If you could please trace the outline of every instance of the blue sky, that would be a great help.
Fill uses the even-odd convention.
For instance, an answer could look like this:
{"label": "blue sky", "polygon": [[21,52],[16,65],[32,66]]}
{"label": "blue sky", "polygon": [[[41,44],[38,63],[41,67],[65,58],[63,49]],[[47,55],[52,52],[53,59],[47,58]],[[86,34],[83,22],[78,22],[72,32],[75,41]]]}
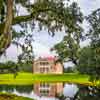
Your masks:
{"label": "blue sky", "polygon": [[[57,32],[54,37],[49,36],[46,30],[44,32],[44,30],[40,32],[39,33],[37,29],[36,29],[32,32],[34,35],[34,39],[36,40],[33,45],[34,47],[34,49],[35,55],[39,56],[44,55],[54,55],[50,52],[50,48],[54,46],[54,44],[55,44],[61,41],[64,35],[64,32]],[[73,1],[77,1],[84,15],[87,15],[91,13],[92,11],[97,9],[98,7],[99,9],[100,4],[100,0],[71,0]],[[3,61],[5,60],[5,61],[9,59],[10,60],[16,60],[17,58],[16,56],[20,53],[17,53],[21,51],[19,50],[14,46],[12,45],[8,48],[7,53],[7,57],[1,57],[2,62]],[[22,9],[19,5],[18,9],[22,12],[20,13],[24,15],[26,12],[27,14],[26,10],[23,9],[23,12]],[[86,45],[88,41],[86,41],[82,43],[82,46]],[[85,22],[83,26],[86,28],[87,28],[87,24]],[[16,29],[19,29],[18,25],[17,27],[16,25]],[[29,32],[31,32],[30,30],[29,28]]]}

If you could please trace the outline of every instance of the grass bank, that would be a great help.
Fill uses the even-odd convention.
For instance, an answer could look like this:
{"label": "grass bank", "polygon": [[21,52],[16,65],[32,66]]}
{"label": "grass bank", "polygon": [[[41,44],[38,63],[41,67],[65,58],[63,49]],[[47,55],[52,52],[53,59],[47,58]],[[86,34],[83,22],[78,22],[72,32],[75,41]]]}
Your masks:
{"label": "grass bank", "polygon": [[15,79],[13,74],[0,74],[0,84],[8,84],[23,85],[32,84],[36,82],[62,82],[71,83],[80,84],[94,86],[98,86],[96,85],[100,84],[100,81],[94,83],[89,81],[89,77],[90,78],[88,75],[84,75],[75,73],[71,73],[59,74],[39,74],[25,73],[18,73],[18,74]]}
{"label": "grass bank", "polygon": [[26,97],[18,96],[14,94],[4,93],[0,93],[0,100],[34,100],[29,98]]}

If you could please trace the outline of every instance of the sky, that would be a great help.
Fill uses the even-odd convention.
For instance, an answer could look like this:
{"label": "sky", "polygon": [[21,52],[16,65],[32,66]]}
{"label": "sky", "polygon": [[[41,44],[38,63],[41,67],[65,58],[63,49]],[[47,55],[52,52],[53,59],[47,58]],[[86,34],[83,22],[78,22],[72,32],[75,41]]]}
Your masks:
{"label": "sky", "polygon": [[[58,43],[59,42],[63,39],[64,33],[65,32],[57,32],[54,37],[52,37],[49,35],[48,34],[46,30],[44,31],[45,30],[38,32],[38,29],[36,29],[31,33],[35,36],[33,37],[36,41],[33,43],[34,51],[35,55],[38,56],[48,55],[46,56],[51,55],[55,55],[55,53],[51,53],[50,50],[50,48],[54,46],[54,44]],[[79,6],[80,6],[81,10],[85,16],[86,16],[92,12],[92,11],[97,9],[98,7],[99,9],[100,4],[100,0],[72,0],[78,2]],[[7,50],[6,57],[2,56],[1,59],[1,61],[14,60],[14,62],[17,58],[17,55],[21,52],[20,50],[15,47],[17,46],[11,45]],[[21,15],[24,15],[25,13],[27,14],[26,10],[23,9],[23,11],[20,5],[18,7],[19,11],[20,9]],[[82,46],[86,46],[87,45],[89,41],[86,41],[81,43]],[[88,26],[86,23],[85,21],[83,27],[86,29]],[[19,30],[19,27],[17,26],[14,27],[18,30]],[[29,28],[29,32],[31,32],[30,30]]]}

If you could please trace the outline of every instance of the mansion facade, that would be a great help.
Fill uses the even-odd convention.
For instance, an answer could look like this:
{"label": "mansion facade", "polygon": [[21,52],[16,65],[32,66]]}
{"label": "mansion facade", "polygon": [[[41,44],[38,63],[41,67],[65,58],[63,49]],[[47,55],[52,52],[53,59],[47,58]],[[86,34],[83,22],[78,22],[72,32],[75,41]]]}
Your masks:
{"label": "mansion facade", "polygon": [[[46,73],[51,74],[62,74],[63,72],[63,66],[59,59],[58,59],[55,57],[43,57],[45,58],[40,58],[34,61],[33,68],[33,73],[37,74],[41,73],[44,74],[48,74]],[[34,84],[34,92],[39,96],[40,96],[55,97],[56,95],[62,93],[63,91],[63,83],[47,83],[43,82],[45,83],[38,83]]]}

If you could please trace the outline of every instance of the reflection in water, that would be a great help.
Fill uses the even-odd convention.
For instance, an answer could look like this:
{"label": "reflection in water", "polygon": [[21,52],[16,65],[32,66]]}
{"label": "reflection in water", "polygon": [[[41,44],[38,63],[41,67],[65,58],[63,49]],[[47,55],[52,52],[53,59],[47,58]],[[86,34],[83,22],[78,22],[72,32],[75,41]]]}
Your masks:
{"label": "reflection in water", "polygon": [[[42,73],[40,74],[48,74],[46,73],[51,74],[55,74],[53,73],[58,74],[63,74],[63,66],[61,62],[61,60],[56,57],[50,56],[43,56],[45,57],[40,57],[34,61],[33,68],[33,73],[35,74],[39,73],[38,74]],[[36,96],[42,97],[46,96],[44,97],[50,97],[48,98],[53,97],[54,97],[59,94],[63,93],[63,83],[35,83],[34,86],[34,93],[38,95]]]}
{"label": "reflection in water", "polygon": [[63,100],[59,98],[59,99],[57,98],[61,95],[67,96],[66,97],[67,99],[65,100],[71,100],[67,98],[69,98],[69,97],[73,98],[73,97],[77,91],[78,90],[77,86],[72,84],[73,85],[69,84],[71,85],[65,84],[65,85],[62,83],[36,83],[33,85],[25,86],[27,85],[21,86],[23,85],[19,86],[16,86],[12,85],[14,86],[8,85],[0,85],[0,92],[8,92],[16,94],[20,96],[23,96],[32,98],[38,100]]}
{"label": "reflection in water", "polygon": [[73,84],[65,84],[63,91],[64,96],[73,98],[74,96],[78,90],[77,86]]}
{"label": "reflection in water", "polygon": [[57,94],[61,94],[63,91],[63,83],[37,83],[35,84],[34,85],[34,93],[35,93],[39,96],[53,97],[55,97]]}
{"label": "reflection in water", "polygon": [[16,90],[17,91],[20,93],[31,93],[33,89],[33,85],[0,85],[0,90],[1,92],[4,91],[12,93]]}

